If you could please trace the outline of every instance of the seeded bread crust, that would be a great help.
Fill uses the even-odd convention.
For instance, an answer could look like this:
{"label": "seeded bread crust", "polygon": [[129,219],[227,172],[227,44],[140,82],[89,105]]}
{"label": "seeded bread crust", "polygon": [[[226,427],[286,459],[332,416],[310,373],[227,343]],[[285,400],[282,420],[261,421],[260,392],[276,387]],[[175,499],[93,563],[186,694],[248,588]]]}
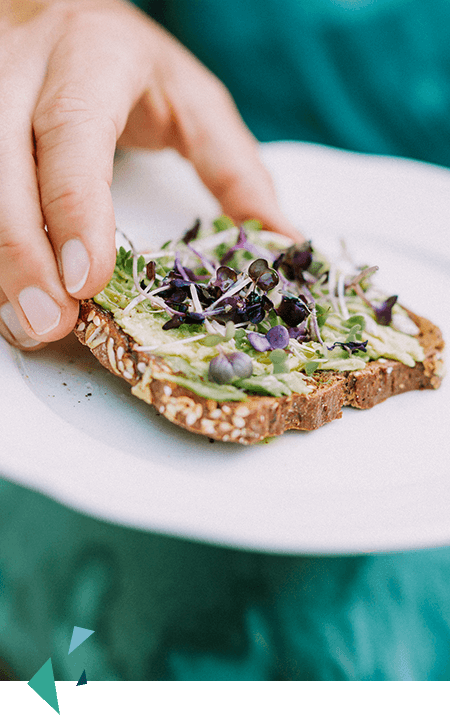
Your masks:
{"label": "seeded bread crust", "polygon": [[418,338],[425,352],[425,360],[411,368],[395,360],[370,361],[363,370],[350,372],[321,371],[306,379],[313,389],[309,395],[294,394],[279,398],[255,395],[242,402],[219,402],[199,396],[173,382],[154,378],[159,373],[174,374],[163,358],[152,354],[133,350],[135,341],[116,324],[111,314],[91,300],[81,301],[79,320],[74,332],[79,341],[90,348],[95,357],[112,373],[123,378],[132,385],[132,393],[152,405],[170,421],[193,432],[205,435],[216,440],[236,442],[247,445],[256,443],[268,437],[280,435],[290,429],[310,431],[342,416],[342,407],[348,405],[362,409],[368,409],[394,395],[416,389],[438,389],[443,375],[443,355],[444,343],[440,330],[429,321],[408,311],[421,332]]}

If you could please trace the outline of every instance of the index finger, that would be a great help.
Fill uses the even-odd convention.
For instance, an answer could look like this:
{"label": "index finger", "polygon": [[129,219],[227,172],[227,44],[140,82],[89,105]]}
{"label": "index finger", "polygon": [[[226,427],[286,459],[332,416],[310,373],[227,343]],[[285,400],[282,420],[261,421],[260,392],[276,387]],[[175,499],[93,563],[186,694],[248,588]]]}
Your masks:
{"label": "index finger", "polygon": [[225,214],[229,215],[238,223],[250,218],[258,218],[266,228],[292,237],[296,242],[305,242],[304,236],[286,217],[280,208],[272,179],[260,156],[258,143],[244,123],[230,94],[218,79],[202,67],[200,73],[195,59],[190,57],[188,51],[182,50],[187,56],[187,61],[172,78],[168,88],[168,96],[173,118],[171,143],[181,154],[192,162],[203,182],[219,201]]}

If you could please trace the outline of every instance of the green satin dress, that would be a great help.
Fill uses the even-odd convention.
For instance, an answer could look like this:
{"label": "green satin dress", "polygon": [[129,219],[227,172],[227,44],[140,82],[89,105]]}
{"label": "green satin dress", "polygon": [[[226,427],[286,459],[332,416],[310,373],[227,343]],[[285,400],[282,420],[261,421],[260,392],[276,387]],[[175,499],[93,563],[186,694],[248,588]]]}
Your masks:
{"label": "green satin dress", "polygon": [[[76,681],[84,668],[88,680],[450,680],[450,549],[444,548],[392,554],[343,557],[289,557],[224,548],[119,527],[81,515],[31,491],[16,486],[6,478],[0,482],[0,655],[20,679],[28,680],[51,655],[56,679]],[[230,89],[247,124],[260,140],[298,139],[362,151],[407,156],[450,166],[450,4],[449,0],[226,0],[173,0],[150,2],[141,6],[161,22],[221,78]],[[66,654],[74,625],[96,631],[73,655]]]}

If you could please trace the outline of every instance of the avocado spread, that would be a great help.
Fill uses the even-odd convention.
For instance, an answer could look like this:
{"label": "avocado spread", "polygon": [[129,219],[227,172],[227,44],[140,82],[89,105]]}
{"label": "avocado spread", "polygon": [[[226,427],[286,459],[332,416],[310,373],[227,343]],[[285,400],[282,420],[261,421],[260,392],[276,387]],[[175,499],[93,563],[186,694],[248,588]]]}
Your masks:
{"label": "avocado spread", "polygon": [[157,376],[187,388],[199,395],[218,401],[244,400],[250,394],[278,396],[311,392],[322,370],[352,371],[364,368],[368,362],[381,358],[395,359],[411,367],[425,357],[417,337],[418,329],[394,296],[388,297],[373,286],[374,267],[357,267],[345,260],[330,261],[309,242],[295,247],[287,237],[263,231],[255,220],[236,228],[228,218],[218,218],[213,230],[203,231],[198,220],[180,241],[169,241],[159,249],[138,255],[129,241],[130,249],[119,247],[113,278],[94,300],[113,315],[118,325],[135,340],[135,348],[163,357],[174,373]]}

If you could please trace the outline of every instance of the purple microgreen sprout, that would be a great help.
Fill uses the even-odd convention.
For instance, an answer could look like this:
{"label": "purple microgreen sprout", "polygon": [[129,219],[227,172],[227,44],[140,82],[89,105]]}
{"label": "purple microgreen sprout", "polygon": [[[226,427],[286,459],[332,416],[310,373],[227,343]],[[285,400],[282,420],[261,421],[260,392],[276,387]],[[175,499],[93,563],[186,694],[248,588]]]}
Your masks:
{"label": "purple microgreen sprout", "polygon": [[321,336],[320,331],[319,325],[317,319],[315,304],[315,299],[306,285],[302,287],[303,296],[311,309],[310,318],[309,318],[312,330],[318,342],[325,348],[326,346]]}
{"label": "purple microgreen sprout", "polygon": [[288,329],[289,337],[296,340],[300,343],[308,340],[309,336],[307,328],[307,320],[305,320],[296,327],[289,327]]}
{"label": "purple microgreen sprout", "polygon": [[186,281],[190,281],[191,279],[188,274],[186,270],[182,265],[179,258],[179,254],[177,253],[176,253],[174,265],[174,271],[178,273],[182,278],[182,279]]}
{"label": "purple microgreen sprout", "polygon": [[307,270],[312,261],[312,252],[311,243],[307,241],[300,245],[292,245],[276,259],[273,265],[275,270],[281,269],[288,280],[292,281],[296,280],[300,282],[304,282],[303,272]]}
{"label": "purple microgreen sprout", "polygon": [[278,325],[273,327],[267,332],[266,337],[269,342],[272,349],[283,349],[287,347],[289,343],[290,336],[287,328],[283,325]]}
{"label": "purple microgreen sprout", "polygon": [[208,376],[208,380],[220,384],[228,384],[236,377],[243,378],[250,377],[253,371],[253,367],[251,359],[244,353],[239,352],[228,354],[221,352],[211,360],[209,364]]}
{"label": "purple microgreen sprout", "polygon": [[181,242],[185,243],[186,245],[190,243],[190,241],[196,239],[200,230],[201,220],[198,218],[192,227],[186,231],[185,235],[182,237]]}
{"label": "purple microgreen sprout", "polygon": [[223,265],[227,265],[229,261],[233,258],[234,255],[237,250],[245,248],[247,241],[247,236],[245,230],[242,225],[239,230],[238,238],[236,244],[226,252],[221,261]]}
{"label": "purple microgreen sprout", "polygon": [[376,320],[379,325],[388,326],[392,321],[392,309],[398,299],[397,295],[388,297],[381,305],[377,305],[369,301],[360,285],[361,281],[374,273],[378,269],[378,265],[372,267],[366,268],[356,276],[348,286],[349,288],[353,289],[358,296],[362,299],[365,304],[373,310]]}
{"label": "purple microgreen sprout", "polygon": [[275,288],[279,282],[279,276],[275,269],[269,268],[267,261],[261,257],[252,262],[248,269],[248,274],[252,279],[257,287],[265,293]]}
{"label": "purple microgreen sprout", "polygon": [[332,346],[326,347],[330,351],[336,347],[340,347],[345,350],[351,355],[355,352],[365,352],[368,341],[362,342],[349,341],[341,342],[336,341]]}
{"label": "purple microgreen sprout", "polygon": [[224,265],[222,265],[217,269],[215,278],[212,284],[214,287],[218,287],[222,293],[226,292],[236,281],[238,276],[237,272],[235,270]]}
{"label": "purple microgreen sprout", "polygon": [[196,255],[201,262],[203,268],[213,277],[216,271],[215,266],[212,261],[207,258],[195,248],[191,245],[188,245],[189,249]]}
{"label": "purple microgreen sprout", "polygon": [[227,356],[232,365],[235,375],[240,378],[247,378],[251,376],[253,372],[253,364],[251,359],[246,353],[242,352],[234,352]]}
{"label": "purple microgreen sprout", "polygon": [[218,305],[222,303],[224,299],[233,295],[237,293],[253,281],[246,275],[239,277],[234,284],[222,295],[210,305],[207,312],[208,314],[215,309]]}
{"label": "purple microgreen sprout", "polygon": [[151,290],[154,280],[149,282],[150,283],[144,291],[141,287],[138,269],[138,265],[140,258],[137,253],[132,242],[122,232],[122,234],[129,243],[130,245],[133,257],[132,271],[134,287],[138,294],[123,310],[124,314],[128,314],[132,309],[145,300],[150,300],[152,306],[156,306],[157,308],[167,310],[172,316],[177,312],[169,308],[163,299],[152,297],[163,288],[158,288]]}
{"label": "purple microgreen sprout", "polygon": [[276,311],[280,318],[290,327],[295,327],[305,320],[311,311],[307,304],[299,297],[289,296],[283,296],[280,304]]}
{"label": "purple microgreen sprout", "polygon": [[379,306],[372,305],[375,314],[376,320],[379,325],[387,326],[391,324],[392,320],[392,310],[398,299],[397,295],[388,298]]}
{"label": "purple microgreen sprout", "polygon": [[247,333],[247,338],[253,348],[260,352],[265,352],[271,350],[282,349],[288,346],[290,337],[288,329],[282,325],[276,325],[269,330],[265,335],[261,333],[251,331]]}
{"label": "purple microgreen sprout", "polygon": [[264,352],[270,350],[271,346],[270,342],[267,337],[267,336],[260,333],[251,331],[247,333],[247,338],[250,343],[254,349],[260,352]]}

